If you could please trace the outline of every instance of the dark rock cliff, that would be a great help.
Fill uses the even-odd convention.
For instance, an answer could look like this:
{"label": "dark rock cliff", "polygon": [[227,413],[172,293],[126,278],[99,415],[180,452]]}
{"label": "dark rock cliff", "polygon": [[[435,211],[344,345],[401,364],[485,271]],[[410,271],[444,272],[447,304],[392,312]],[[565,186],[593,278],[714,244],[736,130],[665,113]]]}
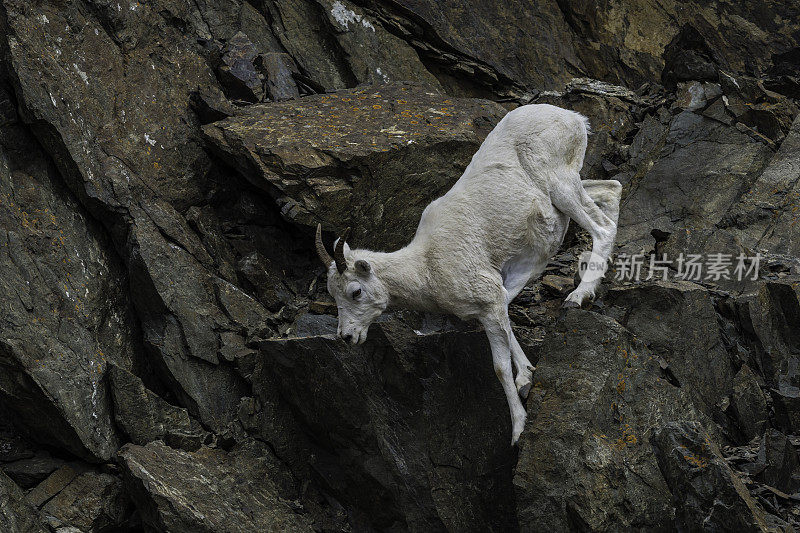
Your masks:
{"label": "dark rock cliff", "polygon": [[[0,531],[594,531],[639,530],[792,531],[800,522],[800,187],[800,7],[791,1],[467,2],[417,0],[0,0]],[[624,184],[616,252],[645,255],[642,280],[626,281],[611,273],[591,308],[559,311],[588,238],[575,229],[544,273],[510,307],[514,328],[537,369],[520,446],[509,448],[510,421],[483,332],[473,324],[397,311],[372,327],[368,343],[352,348],[334,339],[336,316],[314,253],[313,228],[321,221],[327,238],[352,225],[355,245],[390,251],[410,240],[424,206],[455,183],[484,138],[508,110],[535,101],[574,109],[589,117],[592,128],[583,176],[616,179]],[[758,277],[678,280],[679,254],[761,255]],[[650,254],[672,259],[664,270],[648,272]]]}

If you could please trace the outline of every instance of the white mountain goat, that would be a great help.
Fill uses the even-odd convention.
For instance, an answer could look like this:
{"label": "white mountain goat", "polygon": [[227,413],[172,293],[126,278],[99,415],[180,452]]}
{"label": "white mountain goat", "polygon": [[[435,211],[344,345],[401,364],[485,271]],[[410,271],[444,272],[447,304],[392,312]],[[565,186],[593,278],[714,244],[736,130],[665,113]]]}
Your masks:
{"label": "white mountain goat", "polygon": [[[512,446],[523,430],[526,414],[520,399],[530,392],[533,367],[515,338],[508,316],[508,305],[531,279],[540,274],[563,241],[570,218],[590,233],[593,240],[591,268],[603,273],[615,239],[621,187],[617,180],[581,180],[579,176],[587,144],[588,120],[580,114],[549,105],[526,105],[508,113],[487,137],[460,178],[446,194],[427,205],[413,239],[405,248],[389,253],[349,248],[346,241],[350,228],[335,242],[333,259],[323,247],[319,225],[315,244],[320,258],[329,267],[327,285],[338,306],[339,321],[338,334],[350,344],[364,343],[369,325],[390,305],[428,312],[453,314],[462,319],[478,319],[484,327],[490,343],[495,372],[503,387],[512,415]],[[577,288],[566,297],[564,307],[575,307],[594,297],[601,275],[583,277]],[[516,371],[516,381],[512,373],[512,361]]]}

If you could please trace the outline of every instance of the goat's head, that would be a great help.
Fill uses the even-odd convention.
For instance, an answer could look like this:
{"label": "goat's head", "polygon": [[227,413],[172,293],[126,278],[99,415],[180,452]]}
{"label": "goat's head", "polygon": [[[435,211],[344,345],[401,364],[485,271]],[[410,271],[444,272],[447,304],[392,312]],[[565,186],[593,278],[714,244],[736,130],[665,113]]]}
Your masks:
{"label": "goat's head", "polygon": [[331,296],[335,299],[338,310],[338,335],[348,343],[359,344],[365,342],[370,324],[381,315],[388,305],[389,295],[385,286],[377,276],[369,262],[359,256],[359,250],[351,250],[346,242],[350,231],[349,227],[334,244],[334,257],[330,256],[323,245],[321,235],[321,225],[317,225],[316,246],[319,257],[328,268],[327,288]]}

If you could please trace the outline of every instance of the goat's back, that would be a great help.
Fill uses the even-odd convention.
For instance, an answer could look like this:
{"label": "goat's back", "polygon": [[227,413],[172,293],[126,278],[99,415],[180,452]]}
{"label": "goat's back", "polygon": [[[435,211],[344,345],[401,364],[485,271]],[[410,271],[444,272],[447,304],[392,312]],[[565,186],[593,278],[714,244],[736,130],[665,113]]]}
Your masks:
{"label": "goat's back", "polygon": [[487,137],[460,179],[445,195],[431,203],[423,212],[416,236],[438,251],[441,262],[448,262],[450,257],[462,257],[461,249],[468,249],[476,262],[489,260],[494,264],[502,265],[508,258],[534,245],[552,249],[551,240],[563,238],[560,231],[563,216],[552,205],[550,191],[554,180],[576,178],[583,162],[587,139],[587,119],[580,114],[549,105],[536,104],[521,107],[508,113]]}
{"label": "goat's back", "polygon": [[520,107],[508,113],[490,133],[473,158],[471,165],[484,163],[491,164],[499,162],[507,163],[517,158],[520,164],[530,173],[540,169],[560,169],[565,167],[578,172],[582,166],[587,143],[587,136],[589,129],[588,119],[579,113],[547,104],[532,104]]}
{"label": "goat's back", "polygon": [[547,104],[532,104],[520,107],[508,113],[488,135],[458,181],[445,196],[472,196],[478,198],[496,194],[499,188],[505,188],[509,191],[534,188],[549,198],[552,178],[558,179],[566,174],[578,173],[582,167],[587,143],[588,119],[579,113]]}

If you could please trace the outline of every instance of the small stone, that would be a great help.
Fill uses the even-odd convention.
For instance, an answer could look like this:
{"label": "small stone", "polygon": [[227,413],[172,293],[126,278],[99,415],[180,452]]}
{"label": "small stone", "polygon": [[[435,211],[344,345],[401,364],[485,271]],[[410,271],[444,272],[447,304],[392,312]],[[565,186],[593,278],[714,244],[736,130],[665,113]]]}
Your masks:
{"label": "small stone", "polygon": [[727,112],[723,98],[717,98],[703,111],[703,115],[728,125],[732,125],[735,119],[732,115]]}
{"label": "small stone", "polygon": [[257,56],[257,51],[254,45],[244,33],[240,31],[228,40],[222,50],[221,64],[217,70],[220,80],[227,90],[231,98],[243,100],[250,102],[258,102],[262,100],[264,95],[262,75],[257,71],[254,62]]}
{"label": "small stone", "polygon": [[283,306],[293,302],[293,293],[287,288],[284,276],[274,262],[257,251],[245,255],[239,259],[236,265],[236,271],[242,277],[253,287],[253,293],[261,304],[271,311],[277,311]]}
{"label": "small stone", "polygon": [[573,278],[564,276],[548,274],[543,277],[542,282],[543,286],[556,295],[564,295],[571,291],[575,287]]}
{"label": "small stone", "polygon": [[701,83],[696,81],[679,84],[677,97],[675,105],[682,109],[689,111],[694,111],[703,108],[707,102],[705,92]]}
{"label": "small stone", "polygon": [[55,470],[64,464],[63,460],[52,457],[48,452],[38,452],[35,457],[23,459],[8,463],[2,465],[2,470],[23,489],[27,489],[33,487],[44,479]]}
{"label": "small stone", "polygon": [[309,311],[314,314],[336,314],[337,308],[335,302],[327,301],[320,301],[316,300],[309,303]]}
{"label": "small stone", "polygon": [[192,93],[190,102],[201,123],[206,124],[221,120],[235,114],[235,108],[227,99],[222,91],[216,86],[205,86]]}
{"label": "small stone", "polygon": [[607,159],[603,159],[601,163],[602,167],[607,173],[611,174],[617,171],[619,167]]}
{"label": "small stone", "polygon": [[44,480],[27,494],[27,499],[30,504],[37,508],[64,489],[70,482],[77,477],[82,469],[73,464],[69,464],[63,466],[51,474]]}

